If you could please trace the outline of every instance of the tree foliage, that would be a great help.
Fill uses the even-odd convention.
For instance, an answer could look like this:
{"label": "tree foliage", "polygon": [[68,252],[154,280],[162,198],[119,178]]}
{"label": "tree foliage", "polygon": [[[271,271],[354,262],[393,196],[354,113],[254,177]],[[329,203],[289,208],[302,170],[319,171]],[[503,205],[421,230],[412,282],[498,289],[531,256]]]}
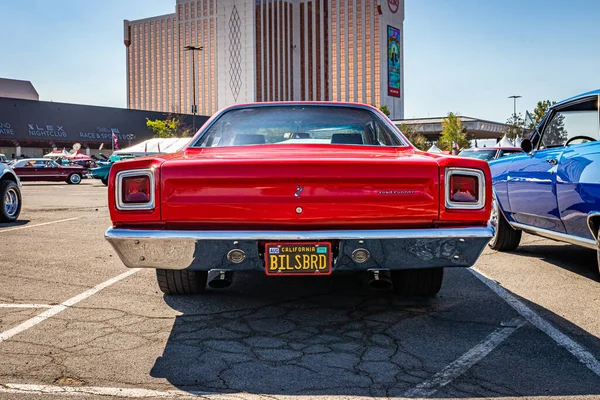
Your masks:
{"label": "tree foliage", "polygon": [[550,108],[556,102],[548,100],[539,101],[538,102],[531,116],[533,120],[527,127],[528,129],[532,130],[536,128],[539,124]]}
{"label": "tree foliage", "polygon": [[387,116],[389,117],[390,116],[390,112],[387,106],[388,105],[381,105],[379,108],[379,110]]}
{"label": "tree foliage", "polygon": [[460,148],[470,147],[467,138],[467,130],[462,126],[462,122],[457,114],[449,112],[446,118],[442,119],[442,131],[436,146],[443,150],[452,150],[452,146],[453,142],[457,143]]}
{"label": "tree foliage", "polygon": [[429,144],[426,138],[422,133],[418,132],[416,127],[406,124],[402,123],[398,126],[400,130],[413,145],[419,149],[425,151],[429,148]]}
{"label": "tree foliage", "polygon": [[506,134],[508,138],[513,139],[518,135],[522,137],[524,133],[525,123],[521,113],[514,115],[512,115],[507,119],[505,128],[504,129],[504,134]]}
{"label": "tree foliage", "polygon": [[170,115],[169,114],[165,120],[153,120],[147,119],[146,125],[153,133],[155,138],[164,138],[183,137],[190,136],[192,132],[191,128],[183,123],[180,117],[176,117]]}

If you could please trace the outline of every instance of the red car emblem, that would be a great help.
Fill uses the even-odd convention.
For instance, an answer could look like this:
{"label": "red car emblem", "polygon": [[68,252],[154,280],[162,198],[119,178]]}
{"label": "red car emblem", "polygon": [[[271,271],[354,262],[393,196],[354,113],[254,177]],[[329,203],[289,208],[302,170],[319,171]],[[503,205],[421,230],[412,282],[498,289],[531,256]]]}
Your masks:
{"label": "red car emblem", "polygon": [[399,0],[388,0],[388,6],[391,12],[395,14],[398,11],[399,7]]}

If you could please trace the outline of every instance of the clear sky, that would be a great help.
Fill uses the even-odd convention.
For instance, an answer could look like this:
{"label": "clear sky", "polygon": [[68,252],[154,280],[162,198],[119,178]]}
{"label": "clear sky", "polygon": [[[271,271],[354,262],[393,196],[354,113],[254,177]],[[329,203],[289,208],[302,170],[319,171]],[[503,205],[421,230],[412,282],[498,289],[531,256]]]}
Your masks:
{"label": "clear sky", "polygon": [[[405,0],[406,16],[404,30],[405,60],[405,114],[407,118],[445,115],[449,110],[480,118],[503,121],[512,113],[512,101],[506,97],[513,94],[524,96],[518,102],[518,112],[533,108],[539,99],[559,100],[584,91],[600,88],[600,0]],[[125,67],[125,48],[123,44],[123,19],[136,19],[173,12],[176,0],[0,0],[0,76],[32,81],[42,100],[126,107]]]}

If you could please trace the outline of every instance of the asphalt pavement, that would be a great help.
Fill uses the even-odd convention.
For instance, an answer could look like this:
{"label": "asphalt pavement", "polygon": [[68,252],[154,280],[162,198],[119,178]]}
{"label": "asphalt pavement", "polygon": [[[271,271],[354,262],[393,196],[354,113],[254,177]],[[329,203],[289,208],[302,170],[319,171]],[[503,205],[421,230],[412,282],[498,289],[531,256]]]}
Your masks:
{"label": "asphalt pavement", "polygon": [[474,269],[447,269],[441,294],[430,300],[397,298],[391,294],[371,291],[354,274],[326,277],[268,277],[259,273],[238,274],[232,287],[193,297],[162,296],[156,285],[155,270],[131,270],[124,267],[102,234],[110,224],[106,202],[107,188],[97,180],[85,180],[78,186],[55,183],[23,183],[24,209],[17,224],[0,224],[0,399],[92,398],[325,399],[449,398],[530,399],[600,399],[600,280],[594,251],[524,235],[523,245],[513,253],[498,253],[486,249]]}

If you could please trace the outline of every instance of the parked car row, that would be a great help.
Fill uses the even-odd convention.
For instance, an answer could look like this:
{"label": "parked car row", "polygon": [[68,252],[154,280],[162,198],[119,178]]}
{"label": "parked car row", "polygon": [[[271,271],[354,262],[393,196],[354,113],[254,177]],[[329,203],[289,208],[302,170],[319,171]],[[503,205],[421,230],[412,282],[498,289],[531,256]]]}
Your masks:
{"label": "parked car row", "polygon": [[[274,276],[321,276],[346,271],[363,272],[369,276],[369,284],[375,288],[390,287],[402,295],[433,296],[441,290],[444,268],[473,266],[486,244],[496,251],[508,251],[516,249],[524,232],[597,250],[600,263],[600,115],[600,90],[586,93],[553,105],[532,135],[519,148],[470,149],[462,158],[418,151],[379,110],[369,106],[347,103],[268,103],[231,106],[218,113],[202,128],[183,150],[172,154],[158,154],[106,165],[106,175],[92,174],[109,184],[108,202],[112,226],[105,235],[127,268],[156,268],[158,285],[166,294],[190,294],[202,292],[206,285],[219,288],[230,285],[234,271],[255,270]],[[48,159],[28,159],[15,163],[12,169],[0,163],[1,221],[15,220],[21,209],[20,180],[43,179],[80,183],[85,168],[60,166]],[[209,282],[208,270],[216,270]]]}

